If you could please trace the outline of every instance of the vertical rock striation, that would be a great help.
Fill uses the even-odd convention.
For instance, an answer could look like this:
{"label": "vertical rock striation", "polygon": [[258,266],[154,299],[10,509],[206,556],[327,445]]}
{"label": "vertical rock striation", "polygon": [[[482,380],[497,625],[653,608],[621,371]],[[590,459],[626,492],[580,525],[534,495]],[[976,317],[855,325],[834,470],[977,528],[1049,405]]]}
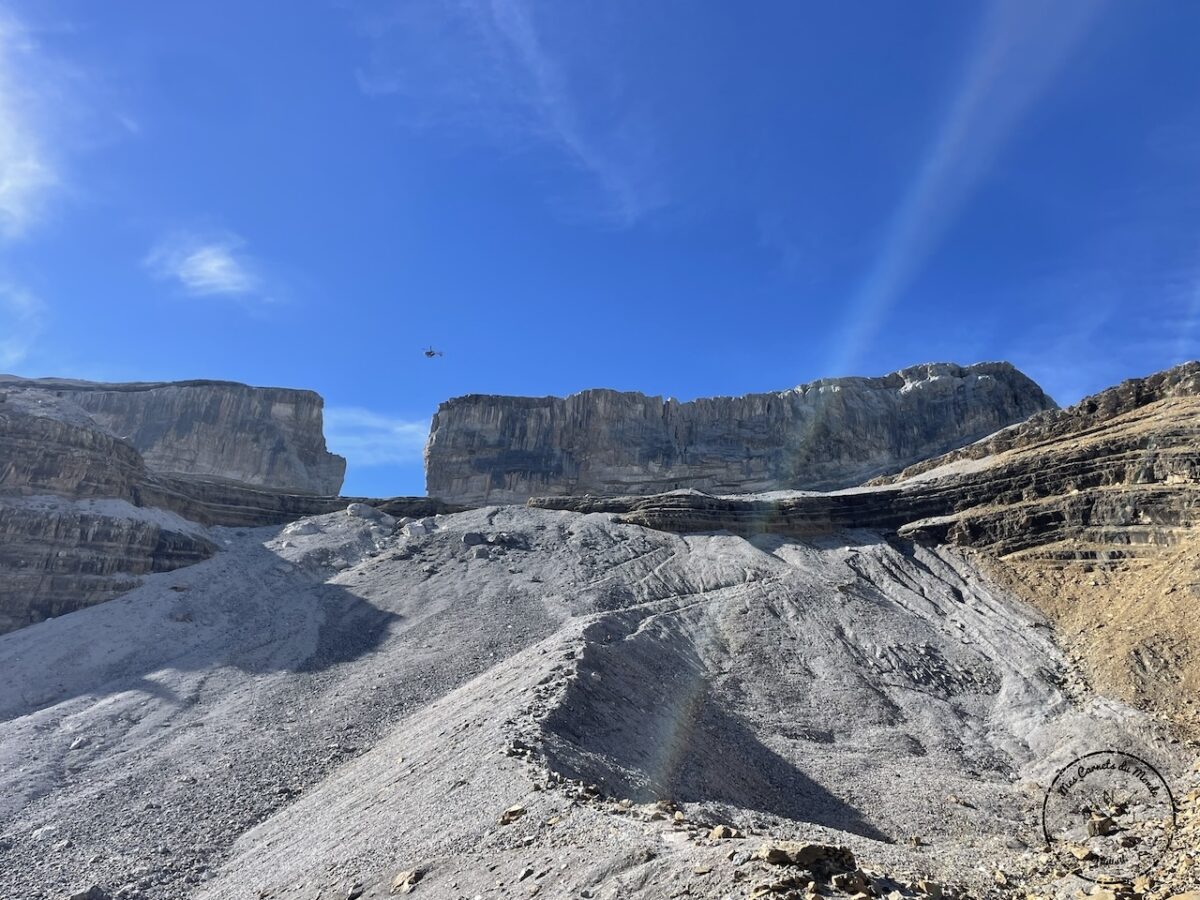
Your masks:
{"label": "vertical rock striation", "polygon": [[213,382],[166,385],[109,385],[0,377],[0,633],[110,599],[139,584],[139,576],[173,570],[210,557],[219,547],[205,526],[267,524],[343,507],[349,500],[315,494],[339,490],[345,461],[326,452],[321,430],[321,398],[315,394]]}
{"label": "vertical rock striation", "polygon": [[163,383],[106,384],[56,379],[31,380],[0,375],[0,391],[46,393],[83,411],[99,428],[133,446],[153,472],[219,478],[271,489],[330,496],[340,492],[345,470],[345,459],[327,451],[322,428],[322,398],[314,392],[279,388],[258,388],[230,382],[198,381]]}
{"label": "vertical rock striation", "polygon": [[435,415],[426,453],[427,492],[452,502],[470,504],[522,502],[532,496],[651,494],[685,487],[717,493],[844,488],[976,440],[1056,405],[1033,381],[1006,362],[973,365],[929,364],[911,367],[882,377],[825,379],[782,392],[683,401],[608,390],[589,390],[564,398],[530,398],[472,395],[443,402]]}

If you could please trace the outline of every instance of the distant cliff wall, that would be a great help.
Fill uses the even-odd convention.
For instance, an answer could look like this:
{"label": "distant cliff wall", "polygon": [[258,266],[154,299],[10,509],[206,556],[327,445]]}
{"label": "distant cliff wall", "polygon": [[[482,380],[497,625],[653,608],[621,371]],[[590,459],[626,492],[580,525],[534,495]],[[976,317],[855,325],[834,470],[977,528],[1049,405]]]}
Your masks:
{"label": "distant cliff wall", "polygon": [[201,381],[162,383],[106,384],[55,379],[28,380],[0,376],[0,390],[47,392],[81,409],[105,431],[131,445],[154,472],[226,479],[249,485],[316,495],[335,495],[341,490],[346,460],[327,451],[322,431],[322,397],[311,391],[253,387],[229,382]]}
{"label": "distant cliff wall", "polygon": [[1030,379],[1007,362],[971,365],[933,364],[915,366],[882,377],[826,379],[781,392],[683,401],[608,390],[590,390],[564,398],[531,398],[472,395],[444,402],[436,412],[426,451],[427,491],[450,502],[468,504],[522,502],[532,496],[650,494],[680,488],[726,493],[795,489],[826,490],[847,487],[976,440],[1056,404]]}

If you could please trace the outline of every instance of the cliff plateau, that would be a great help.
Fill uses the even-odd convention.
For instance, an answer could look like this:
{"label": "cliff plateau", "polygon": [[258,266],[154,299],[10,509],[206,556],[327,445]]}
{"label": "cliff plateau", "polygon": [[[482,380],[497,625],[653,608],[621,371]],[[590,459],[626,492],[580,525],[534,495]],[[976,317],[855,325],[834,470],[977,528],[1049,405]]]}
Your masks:
{"label": "cliff plateau", "polygon": [[295,493],[335,495],[340,491],[345,471],[345,459],[327,451],[322,428],[322,398],[312,391],[252,387],[238,383],[215,381],[109,384],[59,379],[27,379],[0,375],[0,392],[13,393],[31,391],[51,395],[77,407],[105,432],[133,446],[153,472],[215,478]]}
{"label": "cliff plateau", "polygon": [[464,505],[522,502],[532,496],[651,494],[683,487],[718,493],[846,487],[973,441],[1055,405],[1035,383],[1006,362],[971,365],[930,364],[911,367],[882,377],[825,379],[782,392],[683,401],[608,390],[589,390],[564,398],[531,398],[472,395],[444,402],[435,414],[426,450],[427,492]]}

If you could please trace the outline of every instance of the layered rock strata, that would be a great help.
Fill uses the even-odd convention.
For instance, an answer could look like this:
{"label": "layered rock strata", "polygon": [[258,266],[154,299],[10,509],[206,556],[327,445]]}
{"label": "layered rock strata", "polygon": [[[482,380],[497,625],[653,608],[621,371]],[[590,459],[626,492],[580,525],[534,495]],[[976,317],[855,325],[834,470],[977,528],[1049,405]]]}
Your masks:
{"label": "layered rock strata", "polygon": [[522,502],[534,495],[644,495],[685,487],[716,493],[845,487],[963,445],[1055,405],[1035,383],[1007,363],[986,363],[966,367],[950,364],[919,365],[877,378],[830,378],[781,392],[685,401],[607,390],[590,390],[564,398],[530,398],[472,395],[445,402],[437,410],[426,450],[427,492],[465,505]]}
{"label": "layered rock strata", "polygon": [[984,442],[921,465],[886,483],[825,494],[781,494],[775,497],[720,497],[691,492],[628,498],[538,498],[531,506],[608,513],[621,521],[674,532],[728,531],[745,536],[775,534],[805,538],[846,528],[873,528],[927,546],[950,544],[978,549],[978,563],[1056,621],[1083,670],[1109,693],[1159,712],[1200,733],[1200,622],[1193,612],[1200,585],[1200,363],[1189,363],[1146,378],[1132,380],[1088,398],[1069,409],[1040,414]]}
{"label": "layered rock strata", "polygon": [[[218,546],[205,530],[211,526],[255,526],[279,524],[305,516],[337,511],[358,499],[281,490],[208,475],[169,474],[154,470],[134,445],[101,426],[71,391],[33,387],[10,388],[0,404],[0,633],[107,600],[137,586],[141,575],[175,569],[210,557]],[[453,508],[426,498],[395,498],[373,502],[396,516],[427,516]],[[237,468],[247,445],[234,433],[228,439],[235,460],[233,475],[248,476]],[[169,406],[146,407],[154,415],[171,415]],[[84,390],[88,403],[109,392]],[[299,459],[304,453],[277,453],[275,459]],[[167,423],[156,427],[164,434],[172,432]],[[144,423],[143,432],[148,434],[153,423]],[[216,466],[211,458],[201,470]]]}
{"label": "layered rock strata", "polygon": [[222,381],[190,381],[170,383],[107,384],[57,379],[24,379],[0,375],[0,391],[50,395],[83,411],[100,429],[132,446],[153,472],[215,477],[251,485],[299,493],[330,495],[340,492],[345,470],[345,459],[327,451],[322,428],[323,399],[312,391],[255,387]]}
{"label": "layered rock strata", "polygon": [[1200,520],[1200,364],[1193,363],[1089,397],[1072,409],[1040,415],[994,439],[909,470],[907,477],[880,481],[869,486],[824,493],[784,492],[763,496],[716,496],[690,490],[640,497],[546,497],[530,499],[530,506],[619,514],[623,520],[663,530],[680,532],[724,530],[739,534],[776,533],[803,537],[843,528],[865,527],[887,530],[931,544],[948,543],[985,549],[997,556],[1020,554],[1062,559],[1113,560],[1138,556],[1147,547],[1173,544]]}

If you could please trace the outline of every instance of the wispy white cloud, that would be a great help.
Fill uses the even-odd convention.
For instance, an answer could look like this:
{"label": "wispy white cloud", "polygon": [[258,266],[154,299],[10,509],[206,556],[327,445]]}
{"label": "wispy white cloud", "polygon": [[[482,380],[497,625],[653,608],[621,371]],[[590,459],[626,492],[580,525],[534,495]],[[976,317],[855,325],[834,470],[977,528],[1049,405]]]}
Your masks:
{"label": "wispy white cloud", "polygon": [[11,284],[0,283],[0,370],[7,371],[20,364],[27,358],[43,328],[44,320],[44,306],[38,298],[28,291]]}
{"label": "wispy white cloud", "polygon": [[[1066,405],[1127,378],[1141,376],[1200,357],[1200,266],[1148,271],[1131,280],[1124,271],[1114,273],[1101,263],[1064,271],[1022,285],[1019,302],[1036,313],[1024,329],[1007,337],[1000,353],[1032,377],[1060,403]],[[1005,310],[1004,296],[989,298],[989,305]],[[1064,298],[1088,298],[1084,304],[1064,302]]]}
{"label": "wispy white cloud", "polygon": [[[584,111],[565,63],[566,54],[555,51],[546,37],[541,19],[559,12],[553,5],[536,7],[525,0],[448,0],[405,2],[387,17],[367,23],[373,50],[371,65],[358,73],[360,86],[367,94],[404,96],[417,125],[481,133],[516,150],[547,145],[591,181],[600,200],[584,210],[617,225],[628,226],[665,204],[668,197],[654,161],[655,145],[652,132],[624,106],[601,90]],[[588,72],[590,80],[604,80],[605,72]]]}
{"label": "wispy white cloud", "polygon": [[60,184],[60,175],[49,148],[47,114],[61,105],[61,99],[55,101],[57,76],[39,51],[38,44],[20,22],[0,9],[0,238],[10,239],[23,235],[42,212],[47,195]]}
{"label": "wispy white cloud", "polygon": [[257,264],[245,250],[245,241],[236,235],[228,232],[212,234],[178,233],[170,235],[155,245],[142,263],[157,278],[176,283],[192,296],[262,296],[264,284]]}
{"label": "wispy white cloud", "polygon": [[331,450],[346,457],[350,465],[362,467],[420,462],[429,427],[429,421],[412,421],[385,415],[357,407],[327,407],[324,412],[324,423],[327,442]]}
{"label": "wispy white cloud", "polygon": [[1063,0],[1055,4],[1052,16],[1039,0],[993,0],[970,54],[962,81],[926,154],[888,224],[880,249],[847,308],[846,326],[837,346],[830,373],[841,374],[855,367],[881,326],[885,315],[924,264],[953,219],[1065,63],[1080,44],[1104,4],[1098,0]]}

